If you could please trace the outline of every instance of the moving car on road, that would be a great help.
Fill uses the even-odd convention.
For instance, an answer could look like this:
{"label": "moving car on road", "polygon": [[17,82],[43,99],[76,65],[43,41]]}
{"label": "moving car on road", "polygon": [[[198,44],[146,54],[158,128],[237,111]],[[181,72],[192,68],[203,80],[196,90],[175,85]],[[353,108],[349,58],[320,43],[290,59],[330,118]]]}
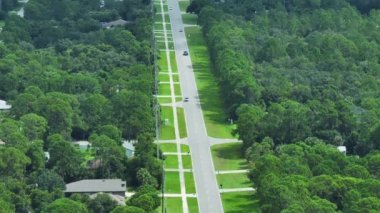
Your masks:
{"label": "moving car on road", "polygon": [[185,50],[183,53],[184,56],[187,56],[188,54],[187,50],[186,52]]}

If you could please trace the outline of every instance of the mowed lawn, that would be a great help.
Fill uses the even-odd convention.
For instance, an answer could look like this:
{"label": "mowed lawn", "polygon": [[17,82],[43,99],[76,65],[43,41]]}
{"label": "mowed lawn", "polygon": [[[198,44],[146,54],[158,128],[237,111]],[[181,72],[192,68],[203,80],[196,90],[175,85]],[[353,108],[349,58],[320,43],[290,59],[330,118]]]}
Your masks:
{"label": "mowed lawn", "polygon": [[173,143],[161,143],[163,144],[159,144],[159,148],[160,148],[162,152],[177,152],[177,145]]}
{"label": "mowed lawn", "polygon": [[196,198],[187,198],[189,210],[190,213],[197,213],[199,212],[198,203]]}
{"label": "mowed lawn", "polygon": [[182,18],[184,24],[192,25],[196,25],[197,23],[197,15],[195,14],[184,14],[183,13]]}
{"label": "mowed lawn", "polygon": [[178,169],[178,159],[177,155],[166,155],[165,158],[165,168],[170,169]]}
{"label": "mowed lawn", "polygon": [[177,172],[165,172],[165,193],[180,193],[180,182],[179,173]]}
{"label": "mowed lawn", "polygon": [[238,143],[229,143],[227,144],[215,145],[211,147],[212,155],[215,168],[215,170],[240,170],[247,169],[248,167],[247,163],[244,157],[241,152],[241,150],[242,144]]}
{"label": "mowed lawn", "polygon": [[188,7],[190,2],[188,1],[179,1],[179,3],[178,1],[181,12],[186,12],[187,7]]}
{"label": "mowed lawn", "polygon": [[187,194],[194,193],[196,192],[194,179],[193,174],[192,172],[186,172],[184,173],[185,177],[186,191]]}
{"label": "mowed lawn", "polygon": [[233,193],[222,193],[221,196],[225,213],[256,213],[260,212],[259,207],[258,199],[255,192],[235,192]]}
{"label": "mowed lawn", "polygon": [[243,188],[252,187],[253,184],[252,183],[247,176],[247,173],[239,173],[235,174],[218,174],[216,175],[219,187],[222,183],[223,189],[238,188]]}
{"label": "mowed lawn", "polygon": [[219,138],[234,138],[231,132],[234,128],[234,125],[229,124],[224,107],[222,102],[221,93],[215,77],[212,73],[209,55],[203,36],[199,27],[189,27],[185,28],[190,54],[192,61],[198,88],[207,130],[209,136]]}
{"label": "mowed lawn", "polygon": [[184,138],[187,137],[187,132],[185,118],[184,109],[178,107],[177,110],[178,124],[180,136],[180,138]]}
{"label": "mowed lawn", "polygon": [[174,125],[173,120],[173,111],[172,107],[161,107],[161,117],[162,123],[161,121],[160,138],[162,140],[166,140],[175,139]]}
{"label": "mowed lawn", "polygon": [[167,198],[165,199],[166,205],[166,210],[164,210],[164,212],[169,213],[182,213],[183,211],[182,202],[181,198]]}

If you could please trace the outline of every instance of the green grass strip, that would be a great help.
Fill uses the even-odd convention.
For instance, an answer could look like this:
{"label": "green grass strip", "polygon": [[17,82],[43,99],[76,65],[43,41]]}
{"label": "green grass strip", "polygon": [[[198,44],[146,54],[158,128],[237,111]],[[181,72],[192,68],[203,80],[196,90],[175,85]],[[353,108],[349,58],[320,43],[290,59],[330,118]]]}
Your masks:
{"label": "green grass strip", "polygon": [[184,153],[191,151],[190,150],[188,145],[182,144],[181,147],[181,152]]}
{"label": "green grass strip", "polygon": [[178,122],[179,128],[180,138],[184,138],[187,137],[187,132],[185,119],[184,110],[183,108],[177,108],[177,112]]}
{"label": "green grass strip", "polygon": [[187,199],[189,210],[190,213],[198,213],[199,211],[198,203],[196,198],[187,198]]}
{"label": "green grass strip", "polygon": [[163,212],[170,213],[182,213],[183,211],[182,206],[182,202],[181,198],[166,198],[166,210]]}
{"label": "green grass strip", "polygon": [[241,150],[242,144],[238,143],[231,143],[227,144],[215,145],[211,147],[212,155],[215,168],[215,170],[240,170],[247,169],[248,167],[247,163],[244,157],[241,152]]}
{"label": "green grass strip", "polygon": [[159,87],[159,95],[171,95],[170,84],[160,84]]}
{"label": "green grass strip", "polygon": [[183,22],[184,24],[195,25],[197,24],[197,15],[195,14],[183,14],[182,16]]}
{"label": "green grass strip", "polygon": [[180,184],[179,173],[177,172],[165,172],[165,192],[168,193],[180,193]]}
{"label": "green grass strip", "polygon": [[222,193],[221,196],[224,209],[225,213],[255,213],[260,212],[259,206],[258,199],[255,193],[256,192],[235,192],[233,193]]}
{"label": "green grass strip", "polygon": [[189,172],[185,172],[184,174],[185,178],[186,193],[190,194],[192,193],[196,193],[195,184],[194,180],[193,173]]}
{"label": "green grass strip", "polygon": [[160,148],[162,151],[163,152],[177,152],[177,145],[173,143],[161,143],[163,144],[159,144]]}
{"label": "green grass strip", "polygon": [[178,1],[181,12],[186,12],[186,10],[189,5],[189,1],[179,1],[179,3]]}
{"label": "green grass strip", "polygon": [[243,188],[252,187],[253,184],[252,183],[248,178],[246,173],[239,173],[235,174],[217,174],[217,177],[218,185],[222,184],[223,185],[223,189],[236,188]]}
{"label": "green grass strip", "polygon": [[180,168],[178,166],[178,156],[176,155],[166,155],[165,158],[165,168],[170,169],[176,169]]}
{"label": "green grass strip", "polygon": [[191,169],[192,167],[191,156],[189,155],[184,155],[182,156],[182,160],[183,168],[186,169]]}
{"label": "green grass strip", "polygon": [[202,34],[199,27],[188,27],[186,30],[187,40],[189,44],[190,52],[198,88],[199,92],[208,135],[212,137],[223,138],[235,138],[231,133],[235,126],[230,124],[227,121],[226,113],[222,102],[221,93],[216,79],[212,73],[208,50]]}
{"label": "green grass strip", "polygon": [[162,119],[161,128],[160,139],[162,140],[166,140],[175,139],[174,125],[173,120],[173,111],[172,107],[161,107],[161,121]]}

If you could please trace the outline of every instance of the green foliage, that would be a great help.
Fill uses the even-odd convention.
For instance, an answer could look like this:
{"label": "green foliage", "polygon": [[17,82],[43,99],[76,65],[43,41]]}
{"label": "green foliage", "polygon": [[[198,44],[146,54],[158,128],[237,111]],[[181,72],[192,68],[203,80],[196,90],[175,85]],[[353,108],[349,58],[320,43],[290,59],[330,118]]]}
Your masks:
{"label": "green foliage", "polygon": [[151,212],[160,206],[160,198],[158,197],[158,193],[154,187],[150,185],[146,185],[141,187],[140,187],[134,195],[128,200],[127,205],[134,206],[143,209],[147,212]]}
{"label": "green foliage", "polygon": [[51,192],[57,189],[61,189],[62,191],[65,187],[65,184],[61,176],[59,176],[56,172],[49,170],[43,170],[38,176],[36,180],[37,187],[42,190],[45,190]]}
{"label": "green foliage", "polygon": [[54,170],[58,174],[63,177],[66,182],[69,182],[78,179],[78,178],[82,171],[81,166],[83,159],[79,151],[73,147],[73,146],[70,142],[62,140],[63,141],[58,141],[53,143],[49,149],[50,154],[50,158],[48,162],[48,167]]}
{"label": "green foliage", "polygon": [[42,212],[47,213],[62,213],[66,212],[79,213],[86,213],[88,212],[86,206],[83,204],[66,198],[62,198],[56,200],[47,206]]}
{"label": "green foliage", "polygon": [[117,202],[111,198],[108,194],[99,194],[94,198],[89,200],[87,204],[87,205],[89,212],[100,213],[106,213],[110,212],[117,206]]}
{"label": "green foliage", "polygon": [[132,206],[119,206],[115,208],[111,213],[144,213],[147,212],[143,209],[138,207]]}
{"label": "green foliage", "polygon": [[[0,36],[0,97],[12,105],[10,113],[0,113],[0,139],[6,143],[0,147],[0,212],[88,212],[83,203],[89,204],[91,213],[97,211],[111,212],[116,204],[101,196],[90,201],[84,197],[77,202],[67,199],[60,199],[63,195],[64,183],[81,179],[108,178],[137,179],[136,174],[142,167],[149,171],[148,182],[158,187],[157,178],[161,176],[159,163],[148,154],[128,160],[121,144],[124,138],[135,140],[141,135],[153,133],[153,113],[151,109],[153,85],[153,76],[151,60],[152,16],[148,0],[141,1],[129,0],[122,1],[106,0],[106,7],[99,7],[99,1],[87,0],[31,0],[24,5],[25,18],[5,13],[19,5],[17,0],[1,0],[0,19],[5,19]],[[102,28],[101,21],[113,21],[120,18],[132,23],[125,26],[108,29]],[[71,144],[71,140],[89,140],[93,148],[86,151],[80,150]],[[99,168],[91,169],[86,168],[89,159],[101,160]],[[144,146],[148,147],[153,141],[148,138]],[[148,200],[154,200],[152,208],[156,206],[156,199],[149,196]],[[136,180],[129,185],[136,186],[140,185]],[[126,172],[129,165],[134,172]],[[45,157],[45,153],[50,155],[50,160]],[[136,203],[145,203],[142,198]],[[131,207],[128,211],[138,212]]]}

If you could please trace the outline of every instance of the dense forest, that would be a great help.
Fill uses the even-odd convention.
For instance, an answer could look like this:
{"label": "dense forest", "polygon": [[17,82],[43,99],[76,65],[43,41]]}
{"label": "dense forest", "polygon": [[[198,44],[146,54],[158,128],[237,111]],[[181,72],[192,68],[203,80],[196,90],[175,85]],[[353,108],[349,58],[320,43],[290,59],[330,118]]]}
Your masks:
{"label": "dense forest", "polygon": [[[250,176],[257,191],[262,212],[380,212],[380,181],[378,173],[380,162],[380,110],[380,60],[380,9],[379,1],[327,0],[227,0],[223,1],[193,0],[186,11],[199,14],[198,20],[208,45],[214,72],[221,88],[226,109],[231,117],[238,121],[236,132],[243,141],[243,149],[252,168]],[[347,157],[335,148],[343,145],[347,147]]]}
{"label": "dense forest", "polygon": [[[0,212],[111,212],[150,212],[161,204],[155,189],[160,185],[161,172],[160,163],[155,159],[154,130],[154,115],[152,110],[154,82],[152,59],[152,8],[149,0],[105,0],[103,5],[99,1],[87,0],[30,0],[25,6],[25,18],[3,13],[5,24],[0,35],[0,99],[5,100],[12,105],[10,112],[0,114],[0,140],[6,144],[0,147]],[[127,180],[128,187],[135,187],[138,191],[128,202],[126,207],[116,207],[116,203],[106,195],[101,195],[92,200],[85,196],[75,195],[69,198],[63,198],[64,184],[79,180],[97,178],[116,178]],[[127,158],[125,149],[122,145],[123,139],[136,141],[134,158]],[[71,141],[86,140],[90,142],[92,148],[84,152],[73,145]],[[125,25],[106,28],[102,24],[123,18]],[[88,166],[89,161],[100,160],[100,164],[94,168]],[[50,154],[46,160],[45,152]]]}

